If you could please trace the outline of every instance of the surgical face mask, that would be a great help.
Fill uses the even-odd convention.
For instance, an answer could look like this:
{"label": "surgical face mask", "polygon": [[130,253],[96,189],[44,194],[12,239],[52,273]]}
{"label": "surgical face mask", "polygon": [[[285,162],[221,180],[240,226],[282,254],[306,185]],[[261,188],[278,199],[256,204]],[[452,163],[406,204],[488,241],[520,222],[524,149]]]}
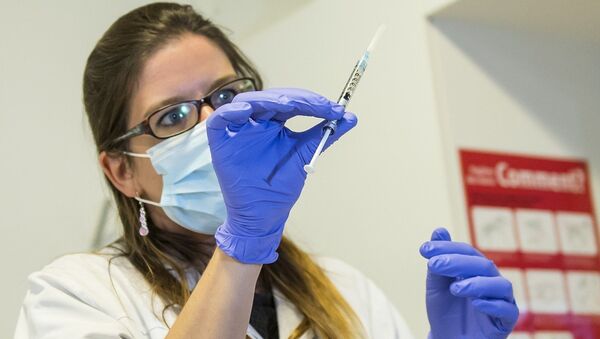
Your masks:
{"label": "surgical face mask", "polygon": [[226,215],[225,205],[216,174],[213,169],[207,135],[205,122],[201,122],[189,131],[165,140],[147,150],[147,154],[124,152],[130,156],[149,158],[157,173],[162,176],[163,183],[162,194],[159,203],[136,197],[135,199],[141,202],[161,207],[169,218],[180,225],[192,231],[207,234],[214,234],[217,228],[224,222]]}

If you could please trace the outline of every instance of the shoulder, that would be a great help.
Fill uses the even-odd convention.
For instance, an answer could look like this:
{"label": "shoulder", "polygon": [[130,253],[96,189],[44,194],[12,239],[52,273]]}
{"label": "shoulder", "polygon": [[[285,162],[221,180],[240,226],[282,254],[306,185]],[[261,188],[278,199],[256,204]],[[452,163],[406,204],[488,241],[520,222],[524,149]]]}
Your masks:
{"label": "shoulder", "polygon": [[69,297],[98,309],[105,309],[116,313],[117,307],[121,311],[124,302],[132,303],[144,301],[144,297],[151,295],[151,288],[142,275],[120,251],[110,248],[105,248],[95,253],[81,253],[65,255],[56,259],[38,271],[29,275],[28,280],[29,289],[25,302],[43,300],[42,297],[62,297],[66,301]]}
{"label": "shoulder", "polygon": [[381,294],[383,297],[383,294],[373,282],[360,271],[342,260],[330,257],[316,257],[315,260],[340,292],[350,301],[366,303],[371,301],[371,294],[376,293],[377,295]]}
{"label": "shoulder", "polygon": [[356,268],[341,260],[336,258],[323,256],[318,256],[314,258],[314,259],[319,266],[320,266],[330,279],[342,282],[349,283],[363,283],[367,280],[366,276]]}
{"label": "shoulder", "polygon": [[[114,252],[104,250],[97,253],[80,253],[64,255],[54,260],[45,266],[40,270],[31,274],[30,277],[34,277],[40,275],[72,275],[76,277],[81,275],[96,274],[101,274],[106,270],[107,270],[112,261],[117,259]],[[121,268],[125,265],[123,260],[119,260],[118,263],[117,268]]]}
{"label": "shoulder", "polygon": [[375,283],[356,268],[339,259],[328,257],[316,257],[315,260],[357,314],[361,320],[369,337],[374,338],[395,338],[408,339],[413,338],[405,322],[396,309],[383,292]]}
{"label": "shoulder", "polygon": [[[132,283],[138,287],[143,289],[145,284],[140,280],[141,276],[129,261],[124,257],[118,256],[115,250],[106,250],[96,253],[81,253],[65,255],[53,261],[38,271],[33,273],[28,277],[28,281],[30,289],[38,285],[43,285],[70,291],[70,293],[80,292],[82,293],[77,295],[81,298],[93,297],[99,293],[121,287],[127,280],[127,284]],[[92,295],[87,296],[86,292],[94,293]]]}
{"label": "shoulder", "polygon": [[28,275],[28,289],[22,305],[16,331],[16,338],[51,338],[58,337],[67,333],[72,334],[64,337],[85,337],[108,336],[117,337],[122,334],[128,337],[136,337],[144,330],[140,328],[140,319],[148,317],[141,310],[151,309],[151,291],[149,286],[126,258],[115,256],[115,252],[103,251],[99,253],[85,253],[65,255],[55,260],[38,271]]}
{"label": "shoulder", "polygon": [[114,271],[131,273],[136,271],[128,259],[117,249],[106,247],[97,252],[79,253],[64,255],[54,260],[37,272],[32,273],[35,274],[40,273],[59,272],[71,274],[96,275],[107,275]]}

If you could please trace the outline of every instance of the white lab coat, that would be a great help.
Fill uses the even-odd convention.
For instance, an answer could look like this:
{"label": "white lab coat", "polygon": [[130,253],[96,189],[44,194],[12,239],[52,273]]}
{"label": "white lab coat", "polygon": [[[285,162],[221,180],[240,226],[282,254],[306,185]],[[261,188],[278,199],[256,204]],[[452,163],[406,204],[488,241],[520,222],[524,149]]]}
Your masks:
{"label": "white lab coat", "polygon": [[[149,286],[138,271],[124,258],[118,258],[112,261],[109,274],[108,255],[88,254],[73,254],[59,258],[41,270],[30,275],[28,280],[29,286],[17,323],[15,339],[36,338],[164,338],[169,330],[160,316],[165,305],[157,298],[153,298]],[[409,329],[394,307],[375,284],[354,268],[338,260],[318,257],[317,261],[357,314],[370,338],[391,338],[412,339]],[[274,296],[280,338],[287,338],[300,322],[301,317],[293,305],[275,289]],[[167,323],[172,326],[177,316],[171,308],[164,315]],[[252,338],[261,338],[250,325],[246,334]],[[195,284],[199,276],[189,273],[187,280]],[[307,333],[301,338],[313,338],[313,333]]]}

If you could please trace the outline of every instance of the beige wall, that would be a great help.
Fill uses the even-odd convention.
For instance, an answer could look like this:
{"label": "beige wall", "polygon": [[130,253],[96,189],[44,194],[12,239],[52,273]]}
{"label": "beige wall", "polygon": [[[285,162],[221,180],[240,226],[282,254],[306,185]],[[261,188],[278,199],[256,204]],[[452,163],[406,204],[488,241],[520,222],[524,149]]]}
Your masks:
{"label": "beige wall", "polygon": [[306,87],[336,99],[355,63],[366,47],[379,24],[386,23],[387,29],[372,56],[369,67],[349,106],[359,117],[359,126],[320,159],[317,173],[311,176],[299,202],[293,211],[287,230],[294,238],[316,253],[338,257],[357,267],[381,286],[407,320],[416,337],[425,338],[427,325],[424,303],[425,262],[418,253],[418,248],[435,226],[450,224],[440,136],[434,102],[424,17],[420,2],[376,0],[367,4],[362,1],[313,1],[270,27],[242,41],[242,46],[256,62],[270,86],[289,86]]}

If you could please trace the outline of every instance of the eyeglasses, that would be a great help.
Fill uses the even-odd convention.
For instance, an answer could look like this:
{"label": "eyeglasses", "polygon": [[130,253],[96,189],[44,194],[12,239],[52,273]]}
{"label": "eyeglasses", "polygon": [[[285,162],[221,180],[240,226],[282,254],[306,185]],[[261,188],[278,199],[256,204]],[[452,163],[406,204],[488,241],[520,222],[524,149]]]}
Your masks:
{"label": "eyeglasses", "polygon": [[200,112],[202,105],[206,104],[215,110],[221,106],[231,102],[237,94],[256,90],[256,85],[254,79],[250,78],[238,78],[220,86],[201,99],[184,101],[165,106],[152,113],[143,121],[128,131],[123,135],[113,140],[113,145],[133,137],[145,134],[149,134],[159,139],[166,139],[185,132],[191,129],[200,122]]}

